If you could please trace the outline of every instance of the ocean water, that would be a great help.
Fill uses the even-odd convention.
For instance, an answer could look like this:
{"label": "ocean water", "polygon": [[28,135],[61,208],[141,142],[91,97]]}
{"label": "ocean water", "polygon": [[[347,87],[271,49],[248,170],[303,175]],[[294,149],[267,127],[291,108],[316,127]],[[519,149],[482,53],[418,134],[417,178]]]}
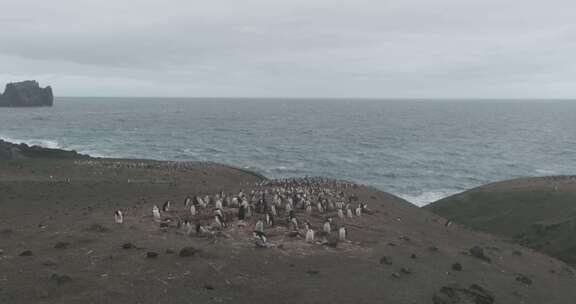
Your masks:
{"label": "ocean water", "polygon": [[269,177],[314,176],[319,175],[348,180],[376,187],[404,198],[420,206],[452,194],[491,182],[518,177],[576,173],[576,101],[414,100],[368,100],[214,99],[118,98],[57,98],[53,108],[0,108],[0,138],[15,142],[22,142],[54,148],[72,149],[95,156],[187,161],[212,161],[255,170]]}

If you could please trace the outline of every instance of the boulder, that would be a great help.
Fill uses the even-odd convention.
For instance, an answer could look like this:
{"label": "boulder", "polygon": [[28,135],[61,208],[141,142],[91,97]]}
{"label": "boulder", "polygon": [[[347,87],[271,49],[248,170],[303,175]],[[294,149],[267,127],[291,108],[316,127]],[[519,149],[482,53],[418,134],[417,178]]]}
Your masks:
{"label": "boulder", "polygon": [[4,93],[0,97],[0,106],[7,107],[34,107],[53,106],[54,99],[52,89],[50,86],[43,88],[40,87],[38,81],[26,81],[15,83],[11,83],[7,84]]}

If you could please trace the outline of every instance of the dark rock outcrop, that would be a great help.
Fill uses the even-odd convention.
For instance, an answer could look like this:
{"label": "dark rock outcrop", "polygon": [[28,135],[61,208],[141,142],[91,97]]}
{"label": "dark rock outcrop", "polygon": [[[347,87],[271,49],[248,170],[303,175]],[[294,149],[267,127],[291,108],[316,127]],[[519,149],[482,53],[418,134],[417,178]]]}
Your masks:
{"label": "dark rock outcrop", "polygon": [[0,97],[0,106],[7,107],[34,107],[53,106],[53,101],[54,101],[52,89],[50,86],[42,89],[37,81],[22,81],[24,82],[12,83],[7,84],[4,93]]}
{"label": "dark rock outcrop", "polygon": [[58,149],[53,149],[36,146],[29,146],[25,144],[16,144],[0,140],[0,160],[5,159],[14,159],[37,158],[59,158],[72,159],[89,158],[89,156],[80,154],[75,151],[70,151]]}
{"label": "dark rock outcrop", "polygon": [[495,297],[489,292],[485,290],[481,287],[475,284],[467,288],[457,285],[444,286],[434,295],[432,303],[436,304],[491,304],[495,303]]}

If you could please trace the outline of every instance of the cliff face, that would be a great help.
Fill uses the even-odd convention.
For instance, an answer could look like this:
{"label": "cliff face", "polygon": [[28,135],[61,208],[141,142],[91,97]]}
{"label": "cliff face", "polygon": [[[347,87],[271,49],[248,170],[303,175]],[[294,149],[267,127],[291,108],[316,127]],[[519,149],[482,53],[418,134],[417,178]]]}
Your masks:
{"label": "cliff face", "polygon": [[51,86],[42,89],[37,81],[22,81],[24,82],[12,83],[7,84],[5,91],[0,97],[0,106],[9,107],[30,107],[53,106],[53,94]]}

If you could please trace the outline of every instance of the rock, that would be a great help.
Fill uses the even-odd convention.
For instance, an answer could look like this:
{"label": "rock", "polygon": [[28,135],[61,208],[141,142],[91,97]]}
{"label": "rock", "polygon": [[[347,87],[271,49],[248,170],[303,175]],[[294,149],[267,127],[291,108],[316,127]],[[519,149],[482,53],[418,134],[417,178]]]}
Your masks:
{"label": "rock", "polygon": [[416,259],[417,257],[417,255],[415,254],[411,254],[410,258],[412,259]]}
{"label": "rock", "polygon": [[153,259],[158,258],[159,254],[158,256],[158,253],[154,252],[147,252],[146,255],[147,258]]}
{"label": "rock", "polygon": [[435,246],[432,246],[428,247],[428,250],[432,252],[438,252],[439,250],[439,248]]}
{"label": "rock", "polygon": [[402,274],[412,274],[412,271],[410,269],[402,267],[400,271]]}
{"label": "rock", "polygon": [[3,255],[4,254],[4,250],[2,249],[0,249],[0,255]]}
{"label": "rock", "polygon": [[181,257],[190,257],[195,255],[200,252],[200,250],[196,248],[192,247],[185,247],[180,250],[179,255]]}
{"label": "rock", "polygon": [[214,290],[215,288],[214,286],[208,283],[204,283],[204,288],[207,290]]}
{"label": "rock", "polygon": [[97,232],[106,232],[111,231],[108,228],[100,224],[94,224],[87,228],[88,231]]}
{"label": "rock", "polygon": [[[53,149],[36,146],[31,146],[24,144],[15,144],[0,140],[0,159],[15,159],[38,158],[53,158],[74,159],[78,159],[89,158],[89,156],[80,154],[75,151],[70,151],[58,149]],[[7,229],[6,231],[12,231]]]}
{"label": "rock", "polygon": [[48,258],[42,262],[42,265],[47,266],[55,266],[59,263],[54,259],[50,258]]}
{"label": "rock", "polygon": [[175,254],[176,252],[172,249],[168,249],[164,252],[167,254]]}
{"label": "rock", "polygon": [[133,244],[129,242],[122,245],[123,250],[124,249],[128,250],[129,249],[133,249],[137,247]]}
{"label": "rock", "polygon": [[522,256],[522,252],[518,250],[514,250],[513,253],[513,255],[520,256]]}
{"label": "rock", "polygon": [[64,284],[72,281],[71,277],[67,275],[60,275],[55,273],[51,275],[50,280],[55,281],[58,285],[62,285]]}
{"label": "rock", "polygon": [[380,261],[380,264],[392,265],[392,262],[390,258],[386,256],[382,256],[384,257],[381,257],[379,263]]}
{"label": "rock", "polygon": [[491,259],[485,255],[484,250],[484,249],[478,246],[473,246],[475,247],[470,248],[469,252],[471,256],[472,256],[485,261],[487,262],[491,262]]}
{"label": "rock", "polygon": [[71,243],[65,242],[57,242],[54,246],[55,249],[66,249],[70,244]]}
{"label": "rock", "polygon": [[395,272],[394,271],[391,275],[391,277],[396,278],[400,278],[400,274],[399,274]]}
{"label": "rock", "polygon": [[30,250],[26,250],[22,252],[18,255],[21,256],[33,256],[33,252]]}
{"label": "rock", "polygon": [[50,86],[42,89],[37,81],[22,81],[24,82],[12,83],[7,84],[4,93],[0,95],[0,107],[32,107],[53,106],[54,99],[52,89]]}
{"label": "rock", "polygon": [[306,273],[310,275],[317,275],[320,273],[318,272],[320,271],[316,270],[309,269]]}
{"label": "rock", "polygon": [[532,284],[532,280],[529,278],[525,276],[521,275],[516,278],[516,281],[520,282],[526,285],[530,285]]}
{"label": "rock", "polygon": [[456,263],[452,264],[452,265],[451,269],[455,271],[462,271],[462,269],[463,269],[461,264],[459,263]]}
{"label": "rock", "polygon": [[439,292],[435,293],[432,300],[433,304],[491,304],[495,303],[495,298],[492,294],[485,290],[481,287],[477,285],[472,285],[468,288],[460,287],[462,286],[456,284],[442,287]]}

